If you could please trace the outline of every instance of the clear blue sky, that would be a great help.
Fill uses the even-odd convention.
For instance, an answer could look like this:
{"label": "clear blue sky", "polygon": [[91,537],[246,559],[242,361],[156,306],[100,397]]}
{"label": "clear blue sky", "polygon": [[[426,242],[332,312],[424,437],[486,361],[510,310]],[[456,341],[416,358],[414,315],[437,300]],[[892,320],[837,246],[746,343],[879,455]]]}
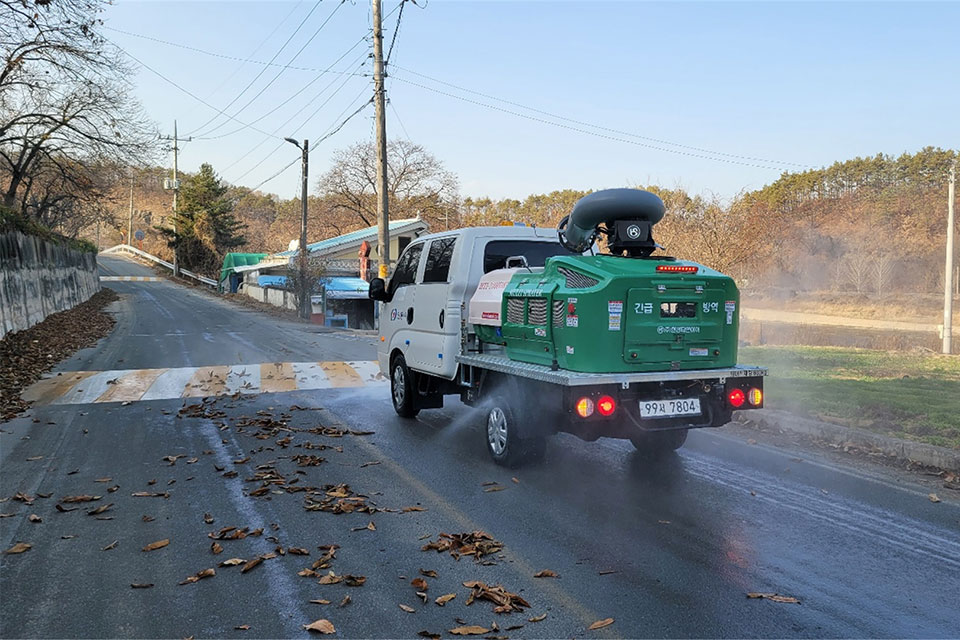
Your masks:
{"label": "clear blue sky", "polygon": [[[879,152],[897,154],[929,145],[960,148],[960,3],[824,3],[466,2],[419,0],[420,7],[407,3],[393,54],[389,84],[388,134],[419,142],[459,176],[462,196],[516,197],[566,188],[584,189],[652,183],[725,197],[775,181],[782,169],[794,170]],[[266,67],[223,59],[106,29],[104,34],[141,61],[210,104],[234,114],[266,86],[261,95],[235,117],[275,135],[271,138],[221,117],[197,130],[217,113],[143,68],[136,77],[137,92],[149,115],[169,134],[176,118],[181,132],[198,138],[182,147],[180,166],[189,171],[208,161],[228,181],[253,187],[297,158],[298,150],[279,140],[286,136],[316,140],[372,94],[371,63],[359,69],[371,45],[363,41],[333,69],[366,73],[367,77],[288,69],[266,88],[280,69],[270,66],[240,99],[236,96]],[[105,26],[231,56],[268,62],[315,6],[315,2],[139,2],[120,0],[104,14]],[[345,2],[322,0],[275,62],[323,70],[370,32],[370,1]],[[590,129],[617,141],[537,122],[426,90],[404,79],[500,108],[556,122],[555,118],[418,77],[413,72],[563,117],[622,132]],[[372,105],[311,153],[311,182],[329,166],[331,151],[373,137]],[[294,165],[261,188],[287,198],[299,193],[299,167]],[[399,0],[384,0],[386,47],[395,29]],[[720,156],[686,148],[695,147],[730,155]],[[559,120],[570,128],[590,128]]]}

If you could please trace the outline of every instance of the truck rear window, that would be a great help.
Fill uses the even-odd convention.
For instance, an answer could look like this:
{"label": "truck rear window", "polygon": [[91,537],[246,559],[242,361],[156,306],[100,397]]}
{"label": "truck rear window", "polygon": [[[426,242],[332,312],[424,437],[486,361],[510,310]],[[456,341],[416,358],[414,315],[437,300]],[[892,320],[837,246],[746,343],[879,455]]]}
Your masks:
{"label": "truck rear window", "polygon": [[547,258],[559,255],[573,255],[558,242],[521,240],[498,240],[489,242],[485,247],[484,260],[484,273],[505,267],[507,258],[515,256],[525,256],[530,267],[543,267]]}

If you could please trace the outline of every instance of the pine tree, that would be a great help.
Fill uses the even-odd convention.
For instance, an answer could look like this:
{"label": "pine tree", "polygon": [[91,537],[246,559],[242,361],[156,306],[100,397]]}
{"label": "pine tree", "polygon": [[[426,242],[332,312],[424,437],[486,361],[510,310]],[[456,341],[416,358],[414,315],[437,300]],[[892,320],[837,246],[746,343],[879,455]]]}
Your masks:
{"label": "pine tree", "polygon": [[230,187],[224,185],[211,166],[205,162],[198,173],[185,179],[180,192],[176,222],[176,234],[170,229],[161,230],[167,235],[170,246],[177,250],[182,267],[208,274],[215,274],[219,268],[225,253],[247,242],[242,234],[246,226],[233,215],[234,200],[226,195]]}

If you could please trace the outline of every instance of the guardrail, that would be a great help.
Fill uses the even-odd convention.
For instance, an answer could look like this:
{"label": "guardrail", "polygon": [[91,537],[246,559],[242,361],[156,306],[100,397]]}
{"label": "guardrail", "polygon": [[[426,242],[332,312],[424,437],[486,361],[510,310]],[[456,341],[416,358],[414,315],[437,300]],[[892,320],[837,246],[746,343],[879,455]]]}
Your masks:
{"label": "guardrail", "polygon": [[[127,253],[153,262],[161,265],[173,271],[173,264],[127,244],[121,244],[99,252],[100,254],[123,253]],[[181,268],[179,271],[181,275],[191,278],[209,286],[218,287],[218,282],[212,279],[202,276]]]}

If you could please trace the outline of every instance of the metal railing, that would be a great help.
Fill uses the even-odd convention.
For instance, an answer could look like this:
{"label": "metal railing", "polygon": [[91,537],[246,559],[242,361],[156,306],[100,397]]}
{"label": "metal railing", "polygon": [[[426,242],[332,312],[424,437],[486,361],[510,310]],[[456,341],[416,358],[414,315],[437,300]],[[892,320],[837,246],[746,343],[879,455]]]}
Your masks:
{"label": "metal railing", "polygon": [[[153,262],[161,265],[173,271],[173,264],[127,244],[121,244],[99,252],[100,254],[127,253]],[[179,271],[181,275],[191,278],[209,286],[218,287],[218,282],[214,280],[181,268]]]}

